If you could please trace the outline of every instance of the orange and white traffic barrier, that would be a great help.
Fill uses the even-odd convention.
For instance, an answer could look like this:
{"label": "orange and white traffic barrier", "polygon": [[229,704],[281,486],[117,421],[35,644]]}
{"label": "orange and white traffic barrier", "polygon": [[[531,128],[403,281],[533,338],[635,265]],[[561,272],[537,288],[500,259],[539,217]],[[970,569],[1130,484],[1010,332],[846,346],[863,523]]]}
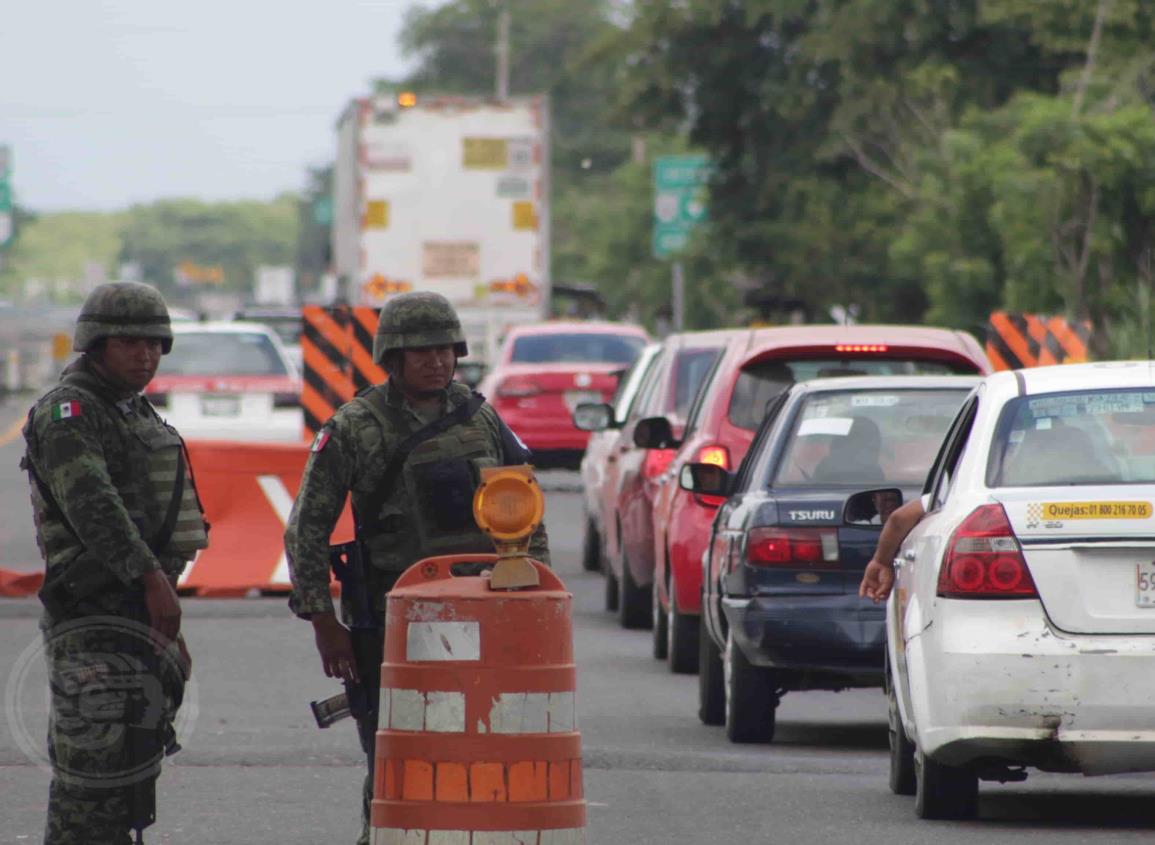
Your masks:
{"label": "orange and white traffic barrier", "polygon": [[[188,444],[190,461],[206,517],[211,526],[208,545],[186,569],[178,585],[181,590],[204,596],[220,597],[243,596],[252,591],[287,591],[291,587],[282,537],[309,453],[308,443],[276,444],[225,441],[189,440]],[[353,539],[353,526],[348,504],[333,535],[334,544]]]}
{"label": "orange and white traffic barrier", "polygon": [[577,729],[571,612],[572,596],[551,569],[534,560],[541,584],[521,591],[491,591],[488,576],[453,576],[453,564],[497,561],[497,555],[454,555],[422,560],[403,573],[388,598],[371,820],[374,845],[499,845],[578,845],[585,842],[586,806],[583,796],[580,734]]}

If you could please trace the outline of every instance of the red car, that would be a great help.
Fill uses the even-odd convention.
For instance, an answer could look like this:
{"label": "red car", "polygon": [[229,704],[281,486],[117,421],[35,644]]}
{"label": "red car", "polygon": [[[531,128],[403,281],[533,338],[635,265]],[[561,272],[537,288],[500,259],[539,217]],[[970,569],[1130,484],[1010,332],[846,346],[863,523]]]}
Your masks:
{"label": "red car", "polygon": [[663,475],[653,505],[655,612],[655,654],[665,653],[672,671],[690,673],[698,671],[698,628],[701,610],[702,558],[720,499],[682,491],[677,482],[678,471],[685,462],[715,463],[733,471],[744,458],[769,401],[794,383],[822,377],[852,375],[987,374],[992,365],[975,339],[965,332],[923,327],[862,325],[858,326],[794,326],[747,330],[733,337],[706,387],[701,391],[681,434],[676,431],[676,422],[657,417],[639,422],[636,440],[647,448],[677,448],[669,470]]}
{"label": "red car", "polygon": [[[658,485],[675,454],[672,449],[645,450],[634,444],[634,433],[638,420],[659,415],[668,420],[677,435],[695,398],[735,330],[673,334],[666,339],[638,389],[637,397],[623,421],[614,423],[616,437],[605,456],[600,491],[600,522],[602,526],[602,569],[606,578],[606,609],[617,610],[623,628],[649,627],[653,618],[652,589],[654,566],[654,547],[652,506]],[[611,407],[603,407],[604,421],[613,420]]]}
{"label": "red car", "polygon": [[649,340],[647,333],[638,326],[605,322],[562,322],[558,321],[520,326],[511,329],[504,341],[497,363],[481,384],[480,391],[535,454],[535,460],[541,465],[560,463],[576,467],[587,444],[589,433],[575,428],[571,414],[578,404],[609,402],[616,387],[618,373],[631,365]]}

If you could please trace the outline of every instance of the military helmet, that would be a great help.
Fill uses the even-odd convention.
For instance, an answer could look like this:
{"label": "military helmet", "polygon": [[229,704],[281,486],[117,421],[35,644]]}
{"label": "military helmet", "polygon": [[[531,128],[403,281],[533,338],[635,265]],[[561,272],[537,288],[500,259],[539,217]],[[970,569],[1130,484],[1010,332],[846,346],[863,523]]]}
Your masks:
{"label": "military helmet", "polygon": [[89,294],[82,307],[77,321],[73,342],[74,351],[87,352],[97,340],[109,337],[155,338],[162,341],[162,354],[166,354],[172,349],[173,339],[170,318],[165,302],[159,292],[149,285],[133,282],[123,282],[99,285]]}
{"label": "military helmet", "polygon": [[398,295],[389,300],[381,310],[373,348],[373,359],[380,365],[388,352],[395,350],[451,344],[457,357],[465,357],[468,353],[467,343],[458,316],[449,301],[440,294],[429,292],[415,292]]}

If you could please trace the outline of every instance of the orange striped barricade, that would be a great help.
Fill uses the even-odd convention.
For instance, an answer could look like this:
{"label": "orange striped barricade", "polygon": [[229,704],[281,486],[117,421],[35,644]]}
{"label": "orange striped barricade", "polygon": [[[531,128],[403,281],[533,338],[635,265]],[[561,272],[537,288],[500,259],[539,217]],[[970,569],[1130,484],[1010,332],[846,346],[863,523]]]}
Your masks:
{"label": "orange striped barricade", "polygon": [[371,819],[374,845],[421,843],[572,845],[585,842],[586,805],[583,796],[580,739],[576,721],[571,609],[572,596],[551,569],[534,560],[542,581],[539,587],[516,591],[490,591],[487,576],[453,576],[452,564],[494,562],[497,555],[453,555],[426,559],[407,569],[388,596]]}
{"label": "orange striped barricade", "polygon": [[1070,363],[1079,363],[1088,361],[1088,346],[1091,330],[1090,321],[1072,321],[1062,317],[1033,314],[1015,314],[1000,311],[991,313],[987,329],[986,352],[996,371]]}

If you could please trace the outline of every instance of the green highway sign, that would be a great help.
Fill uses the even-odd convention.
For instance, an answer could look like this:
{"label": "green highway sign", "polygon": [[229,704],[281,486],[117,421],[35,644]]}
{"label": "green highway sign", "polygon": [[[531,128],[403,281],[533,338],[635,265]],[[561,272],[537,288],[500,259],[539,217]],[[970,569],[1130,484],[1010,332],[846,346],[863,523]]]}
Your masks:
{"label": "green highway sign", "polygon": [[6,247],[12,239],[13,231],[11,176],[11,149],[5,145],[0,145],[0,248]]}
{"label": "green highway sign", "polygon": [[658,156],[653,163],[654,210],[654,223],[652,245],[653,255],[660,259],[669,258],[683,249],[693,228],[706,217],[706,194],[709,171],[709,160],[703,155]]}

